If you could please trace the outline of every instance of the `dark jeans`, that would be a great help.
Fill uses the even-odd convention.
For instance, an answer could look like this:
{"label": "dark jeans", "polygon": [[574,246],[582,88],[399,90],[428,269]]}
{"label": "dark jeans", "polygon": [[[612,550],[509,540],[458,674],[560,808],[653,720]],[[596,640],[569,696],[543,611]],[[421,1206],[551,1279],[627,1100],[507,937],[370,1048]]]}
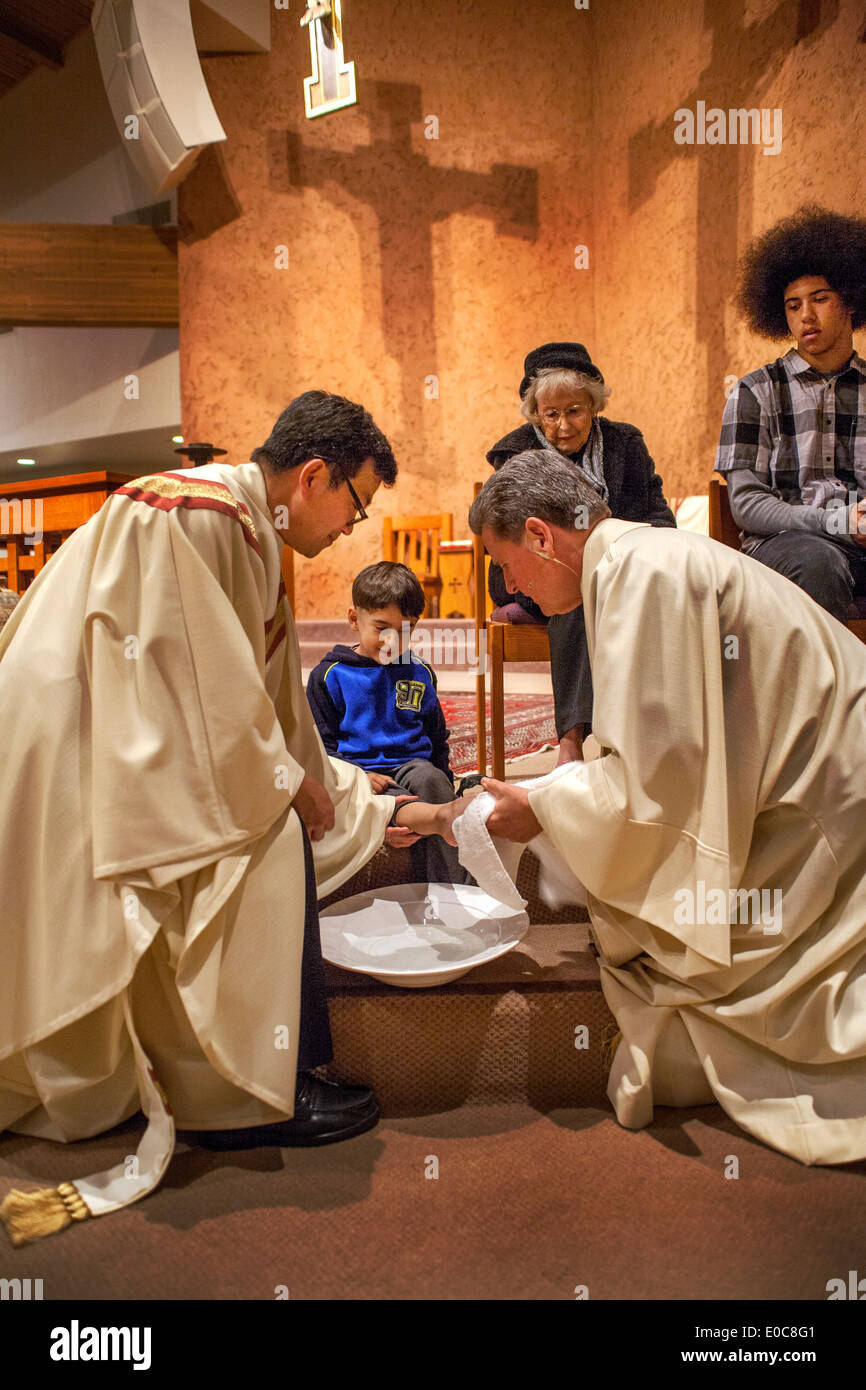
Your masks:
{"label": "dark jeans", "polygon": [[[474,883],[474,880],[459,862],[457,849],[439,836],[431,835],[420,838],[410,849],[411,866],[414,882]],[[395,796],[408,791],[426,803],[443,804],[454,800],[454,789],[447,775],[428,761],[416,758],[387,773],[393,784],[382,794]]]}
{"label": "dark jeans", "polygon": [[575,726],[591,727],[593,710],[593,687],[585,626],[584,608],[582,604],[569,613],[552,615],[548,623],[548,635],[550,646],[551,676],[554,698],[556,731],[560,739]]}
{"label": "dark jeans", "polygon": [[325,989],[319,922],[317,891],[311,847],[306,829],[302,824],[305,877],[305,920],[301,970],[301,994],[299,1032],[298,1071],[307,1071],[330,1062],[333,1058],[333,1047]]}
{"label": "dark jeans", "polygon": [[554,696],[556,732],[560,739],[574,727],[592,726],[593,691],[585,629],[583,605],[567,614],[553,616],[548,619],[533,600],[521,592],[508,593],[501,568],[491,563],[489,574],[489,593],[499,608],[517,601],[535,623],[547,623],[551,654],[551,678]]}
{"label": "dark jeans", "polygon": [[847,623],[849,605],[854,597],[866,596],[866,550],[844,547],[829,538],[790,531],[763,539],[748,554],[793,581],[833,616],[843,623]]}

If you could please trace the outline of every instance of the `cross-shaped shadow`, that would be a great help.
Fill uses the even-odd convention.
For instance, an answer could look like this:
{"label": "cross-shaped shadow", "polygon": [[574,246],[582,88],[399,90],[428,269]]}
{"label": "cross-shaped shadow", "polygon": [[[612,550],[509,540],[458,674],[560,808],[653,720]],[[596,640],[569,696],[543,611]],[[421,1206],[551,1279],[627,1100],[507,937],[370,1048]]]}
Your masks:
{"label": "cross-shaped shadow", "polygon": [[697,338],[705,354],[707,392],[703,436],[698,447],[709,463],[717,445],[723,400],[722,385],[731,368],[724,334],[719,332],[725,305],[735,289],[739,237],[750,232],[740,224],[740,206],[752,207],[753,149],[747,148],[744,160],[726,145],[679,145],[674,142],[675,109],[695,110],[700,99],[710,108],[760,108],[765,104],[760,93],[780,67],[783,57],[799,43],[815,43],[837,19],[840,0],[781,0],[764,19],[746,24],[747,0],[704,0],[704,23],[713,35],[710,60],[697,77],[692,91],[679,97],[661,122],[648,122],[630,138],[628,154],[629,211],[634,215],[653,194],[659,179],[675,160],[698,156],[696,303]]}
{"label": "cross-shaped shadow", "polygon": [[[424,121],[421,88],[412,84],[373,81],[359,83],[360,108],[369,121],[371,141],[345,152],[324,148],[291,131],[279,130],[268,132],[269,183],[272,190],[293,193],[305,188],[320,188],[332,204],[352,215],[360,202],[373,210],[378,222],[379,285],[369,280],[362,286],[364,316],[372,325],[381,322],[386,351],[399,366],[401,387],[392,417],[399,419],[403,439],[411,439],[419,476],[424,476],[427,453],[424,447],[424,380],[438,371],[436,341],[436,292],[433,257],[433,227],[456,213],[472,212],[493,219],[498,234],[535,241],[539,224],[537,168],[496,163],[487,171],[473,171],[436,163],[413,147],[413,127]],[[437,478],[437,464],[429,460],[429,478]],[[310,272],[315,272],[315,248],[310,249]]]}

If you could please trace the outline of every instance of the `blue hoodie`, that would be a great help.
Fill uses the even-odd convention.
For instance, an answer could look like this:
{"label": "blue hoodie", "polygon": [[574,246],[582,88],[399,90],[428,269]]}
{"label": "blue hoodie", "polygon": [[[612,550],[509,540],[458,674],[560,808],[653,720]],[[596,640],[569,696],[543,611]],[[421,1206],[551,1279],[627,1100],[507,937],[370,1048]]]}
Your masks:
{"label": "blue hoodie", "polygon": [[451,777],[447,737],[448,733],[436,691],[436,677],[431,668],[407,651],[406,657],[384,665],[346,645],[338,645],[311,671],[307,685],[307,696],[327,753],[370,771],[389,773],[414,758],[428,761]]}

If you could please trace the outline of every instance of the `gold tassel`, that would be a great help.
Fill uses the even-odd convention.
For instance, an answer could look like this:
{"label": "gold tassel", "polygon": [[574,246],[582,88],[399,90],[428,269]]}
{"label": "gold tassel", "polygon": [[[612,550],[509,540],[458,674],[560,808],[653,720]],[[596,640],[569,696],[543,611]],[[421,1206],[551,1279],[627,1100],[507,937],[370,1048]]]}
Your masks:
{"label": "gold tassel", "polygon": [[16,1189],[11,1190],[0,1206],[0,1217],[13,1244],[17,1246],[47,1236],[63,1229],[74,1220],[83,1220],[92,1215],[73,1183],[64,1182],[54,1189],[43,1189],[31,1192],[22,1192]]}
{"label": "gold tassel", "polygon": [[[604,1062],[609,1071],[612,1067],[616,1051],[622,1039],[622,1032],[618,1029],[610,1029],[606,1034],[602,1041],[602,1054]],[[2,1209],[0,1209],[0,1214],[2,1214]]]}

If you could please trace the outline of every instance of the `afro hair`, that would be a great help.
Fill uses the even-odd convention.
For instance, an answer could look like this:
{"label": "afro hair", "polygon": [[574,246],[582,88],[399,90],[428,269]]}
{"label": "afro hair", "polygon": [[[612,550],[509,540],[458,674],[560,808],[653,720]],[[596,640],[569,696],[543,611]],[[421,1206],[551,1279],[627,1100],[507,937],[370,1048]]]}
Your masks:
{"label": "afro hair", "polygon": [[772,339],[782,339],[790,335],[784,308],[784,294],[788,285],[805,276],[823,277],[840,296],[852,315],[852,325],[855,330],[866,323],[866,219],[831,212],[816,205],[806,205],[756,239],[746,250],[739,267],[740,284],[736,302],[752,331]]}

